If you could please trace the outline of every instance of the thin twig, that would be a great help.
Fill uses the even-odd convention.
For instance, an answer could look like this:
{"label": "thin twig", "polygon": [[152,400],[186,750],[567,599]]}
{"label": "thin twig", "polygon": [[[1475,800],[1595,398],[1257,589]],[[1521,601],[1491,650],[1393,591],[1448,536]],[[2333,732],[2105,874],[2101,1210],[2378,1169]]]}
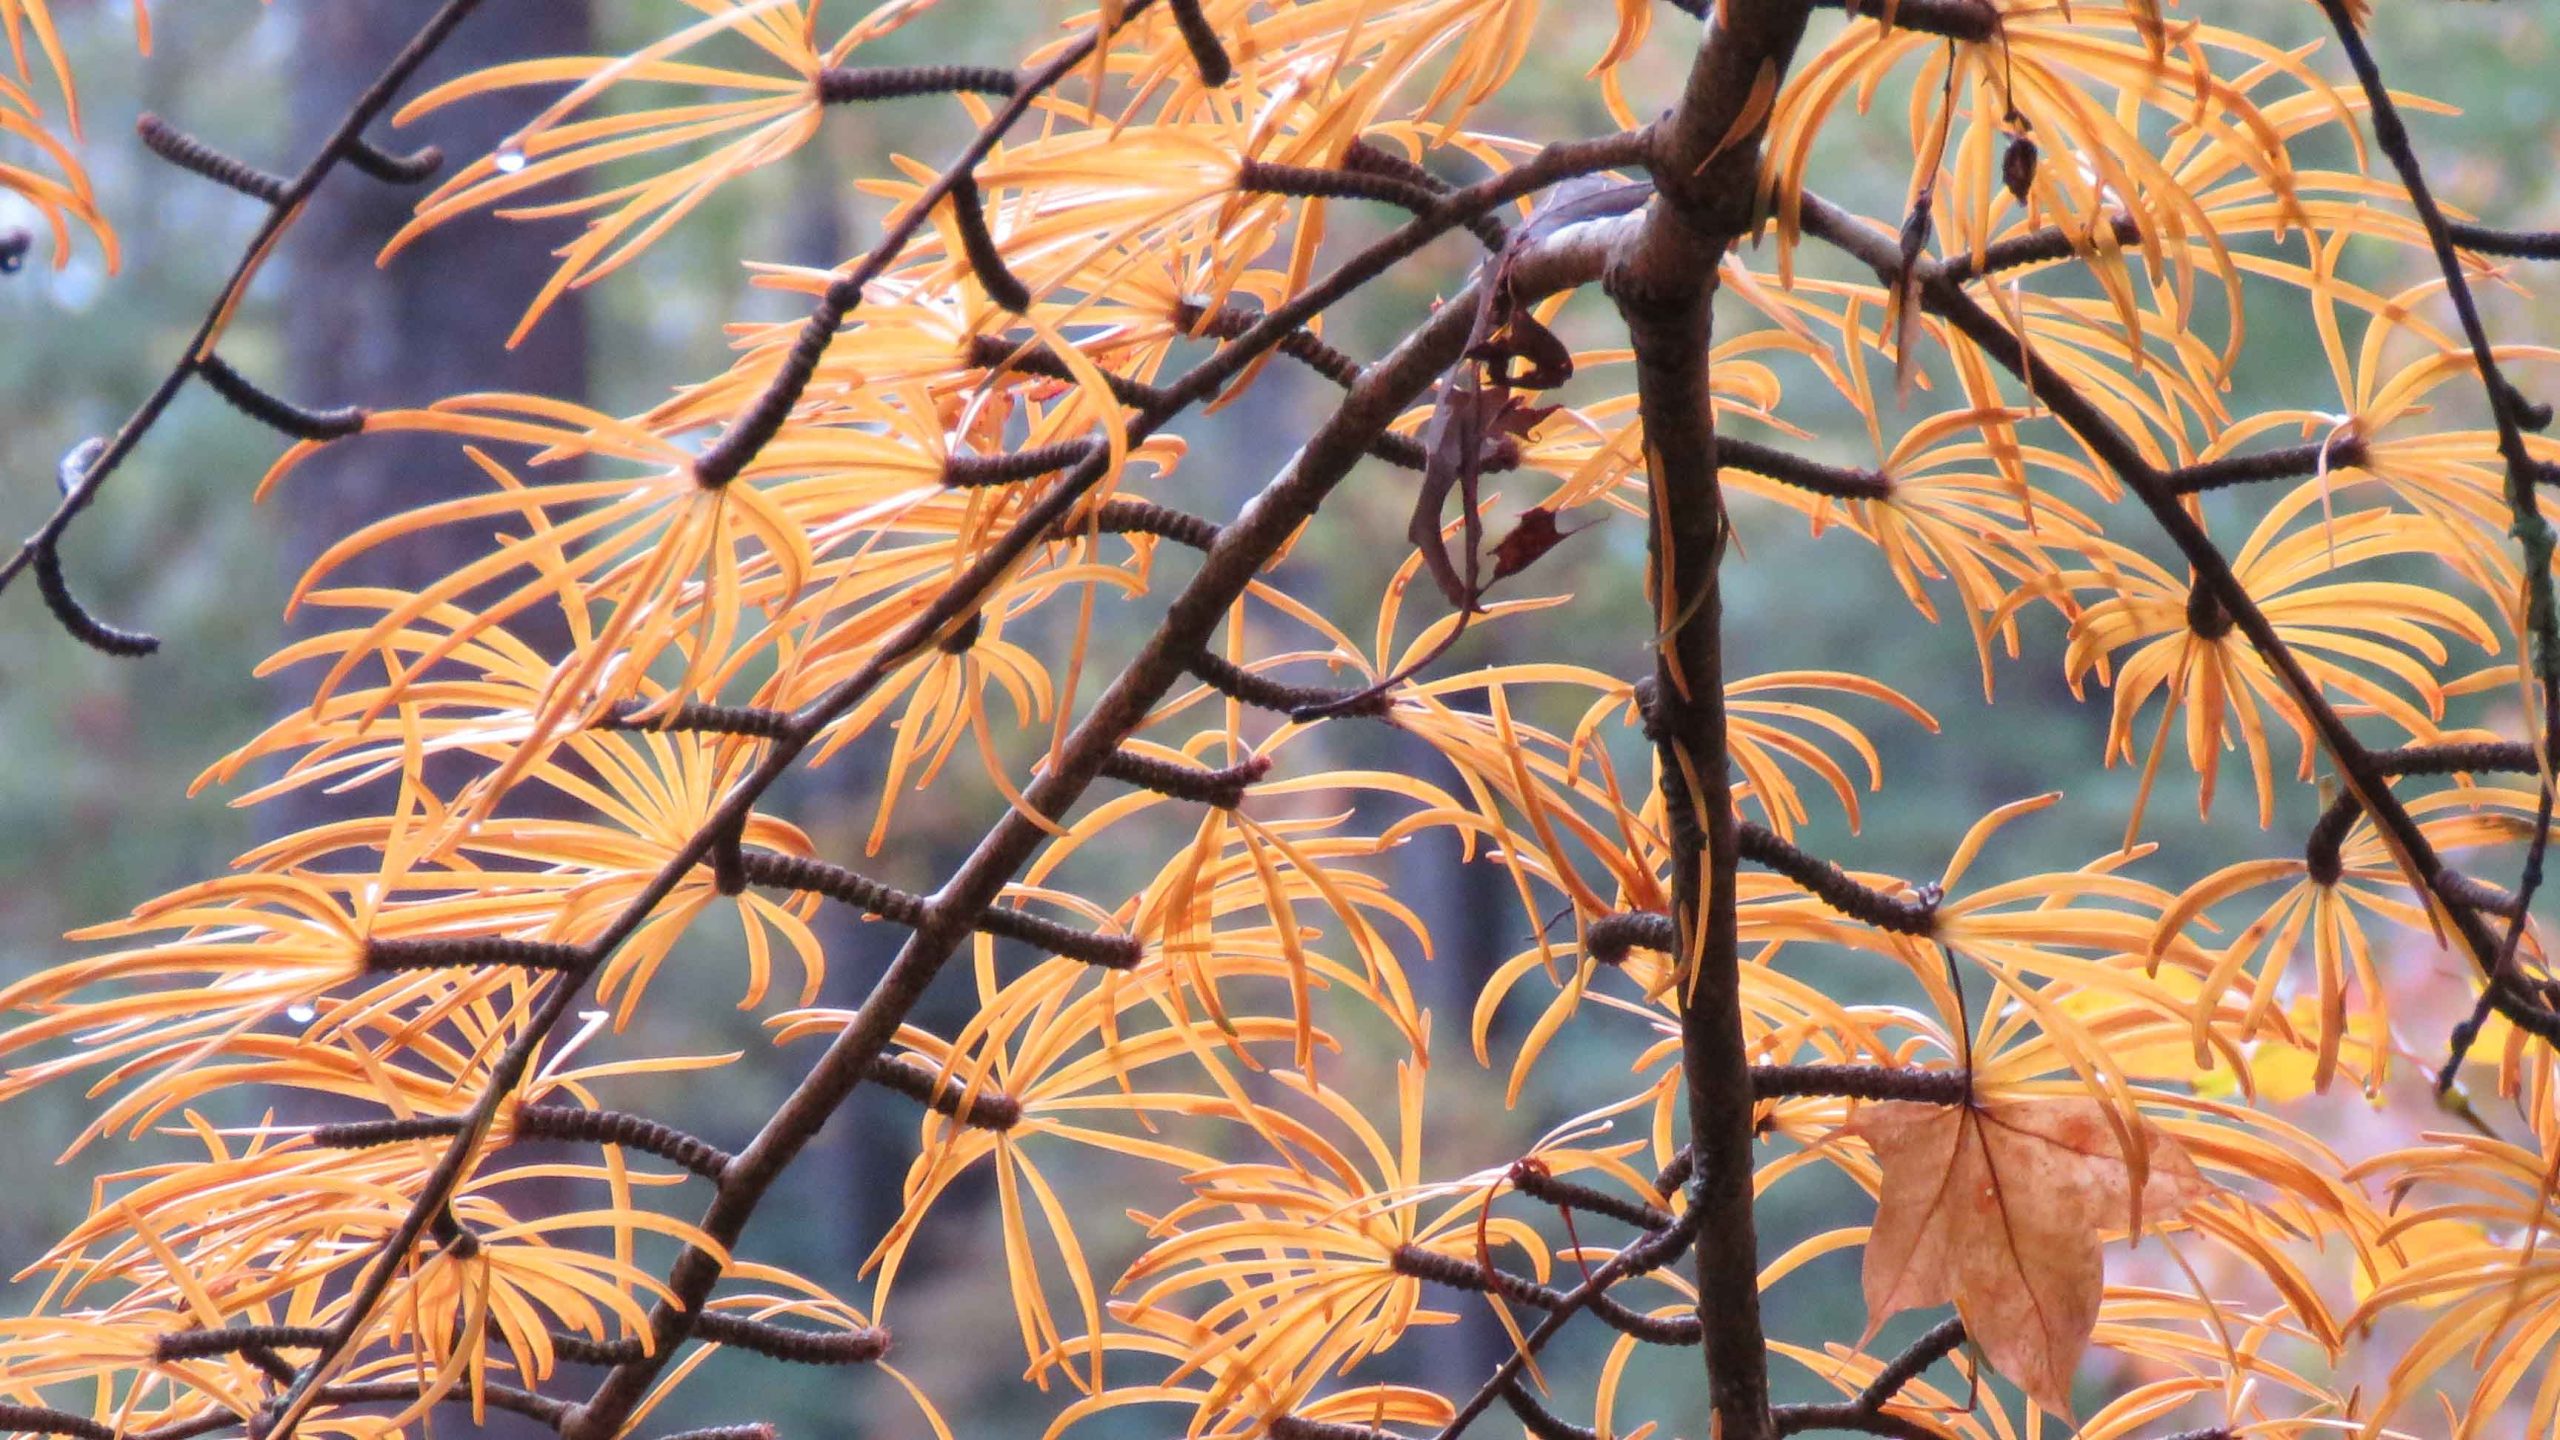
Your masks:
{"label": "thin twig", "polygon": [[[2494,417],[2512,520],[2510,535],[2519,542],[2526,629],[2534,672],[2542,693],[2542,763],[2536,815],[2503,941],[2485,970],[2491,996],[2510,975],[2532,901],[2543,880],[2555,799],[2555,771],[2560,771],[2560,611],[2551,570],[2560,535],[2541,511],[2537,484],[2545,468],[2529,453],[2523,430],[2550,424],[2550,411],[2532,406],[2503,373],[2460,259],[2449,222],[2436,201],[2391,92],[2345,0],[2319,0],[2364,92],[2376,141],[2390,159],[2425,230]],[[2451,1057],[2441,1073],[2447,1086],[2478,1027],[2455,1032]]]}
{"label": "thin twig", "polygon": [[[2362,745],[2314,682],[2180,497],[2166,489],[2166,478],[2104,411],[1968,295],[1930,269],[1920,284],[1922,302],[2022,383],[2120,479],[2150,513],[2196,573],[2196,587],[2209,592],[2233,625],[2244,634],[2314,730],[2324,751],[2410,867],[2412,883],[2431,895],[2443,862]],[[1900,260],[1890,241],[1874,234],[1837,207],[1809,193],[1804,196],[1804,229],[1869,265],[1887,284],[1899,277]],[[2503,969],[2501,942],[2468,907],[2451,907],[2451,917],[2484,978],[2496,977]],[[2530,1033],[2560,1044],[2560,1013],[2523,1004],[2517,996],[2495,984],[2488,987],[2501,1013]]]}
{"label": "thin twig", "polygon": [[1677,1259],[1692,1242],[1703,1212],[1693,1205],[1672,1228],[1650,1233],[1617,1253],[1591,1273],[1582,1284],[1569,1291],[1499,1364],[1491,1378],[1484,1382],[1438,1431],[1433,1440],[1457,1440],[1558,1331],[1594,1299],[1622,1279],[1649,1272]]}
{"label": "thin twig", "polygon": [[[1277,483],[1229,525],[1152,638],[1057,752],[1057,762],[1024,795],[1035,812],[1057,814],[1075,801],[1106,758],[1181,676],[1264,562],[1364,455],[1375,438],[1454,360],[1466,337],[1466,307],[1454,301],[1364,377]],[[968,928],[969,917],[992,901],[1046,832],[1019,812],[1008,814],[938,893],[928,914],[850,1023],[733,1165],[701,1226],[722,1244],[734,1240],[774,1180],[864,1076]],[[626,907],[595,945],[601,955],[619,946],[709,851],[713,832],[737,824],[808,743],[947,627],[977,610],[1023,550],[1043,539],[1104,474],[1106,457],[1080,461],[860,668],[796,717],[791,733],[730,793],[721,810]],[[1228,342],[1167,391],[1174,410],[1205,400],[1285,337],[1470,215],[1577,175],[1626,163],[1641,152],[1637,136],[1554,145],[1515,169],[1453,194],[1432,218],[1415,220],[1356,256]],[[659,1352],[617,1367],[564,1427],[567,1440],[605,1440],[617,1434],[665,1363]],[[1513,287],[1522,296],[1547,293],[1595,278],[1609,233],[1571,234],[1514,264]],[[689,1248],[668,1275],[674,1300],[657,1305],[650,1322],[661,1341],[682,1335],[721,1271],[717,1259]],[[537,1036],[558,1024],[568,1002],[548,995],[530,1030]],[[1144,415],[1130,427],[1133,445],[1164,422]],[[1070,45],[1061,57],[1072,64],[1091,50]]]}
{"label": "thin twig", "polygon": [[55,548],[71,521],[92,503],[103,486],[156,423],[211,349],[237,298],[255,276],[261,262],[310,197],[342,161],[352,162],[360,147],[368,150],[361,133],[386,109],[419,66],[435,53],[454,29],[476,9],[482,0],[447,0],[348,108],[311,160],[279,192],[183,351],[152,391],[113,434],[41,526],[0,563],[0,592],[20,573]]}

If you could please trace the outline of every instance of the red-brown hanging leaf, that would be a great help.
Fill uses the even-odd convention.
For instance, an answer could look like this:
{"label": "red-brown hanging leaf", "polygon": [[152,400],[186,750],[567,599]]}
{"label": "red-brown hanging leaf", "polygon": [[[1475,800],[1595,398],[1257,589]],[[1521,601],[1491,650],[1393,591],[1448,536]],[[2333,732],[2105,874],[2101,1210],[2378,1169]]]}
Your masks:
{"label": "red-brown hanging leaf", "polygon": [[[1476,552],[1481,539],[1481,520],[1478,512],[1483,445],[1489,430],[1486,413],[1509,399],[1478,387],[1471,372],[1443,384],[1440,398],[1420,437],[1425,450],[1425,467],[1408,528],[1408,539],[1419,551],[1437,587],[1451,605],[1470,609],[1476,588]],[[1464,523],[1464,574],[1453,560],[1442,532],[1441,517],[1452,489],[1459,493]]]}
{"label": "red-brown hanging leaf", "polygon": [[[1622,215],[1640,207],[1653,191],[1648,182],[1609,182],[1596,177],[1580,177],[1557,187],[1521,227],[1505,250],[1479,266],[1476,309],[1463,358],[1442,384],[1434,413],[1421,434],[1426,466],[1407,534],[1447,602],[1471,612],[1482,592],[1478,559],[1483,537],[1479,514],[1481,473],[1487,461],[1506,441],[1524,439],[1553,408],[1522,405],[1513,388],[1544,390],[1561,384],[1573,374],[1570,348],[1512,297],[1510,266],[1523,247],[1570,225]],[[1463,509],[1463,570],[1441,535],[1442,516],[1451,491],[1459,493]],[[1528,366],[1519,376],[1511,372],[1515,361]]]}
{"label": "red-brown hanging leaf", "polygon": [[2011,137],[2002,157],[2002,180],[2005,187],[2022,206],[2027,203],[2038,168],[2039,152],[2036,142],[2026,134],[2020,133]]}
{"label": "red-brown hanging leaf", "polygon": [[[1444,384],[1438,406],[1422,432],[1426,465],[1407,533],[1445,599],[1463,610],[1473,610],[1484,588],[1478,558],[1483,539],[1480,480],[1485,464],[1504,447],[1527,437],[1554,408],[1526,406],[1506,388],[1488,388],[1477,384],[1471,373]],[[1459,494],[1463,524],[1459,557],[1453,558],[1442,531],[1442,515],[1452,490]]]}
{"label": "red-brown hanging leaf", "polygon": [[[1904,1101],[1866,1104],[1846,1129],[1873,1147],[1883,1171],[1877,1218],[1866,1249],[1863,1278],[1871,1335],[1904,1309],[1953,1302],[1984,1357],[2042,1408],[2069,1419],[2071,1380],[2097,1320],[2103,1285],[2099,1232],[2133,1214],[2132,1173],[2104,1106],[2086,1098],[1975,1101],[1954,1107]],[[2139,1196],[2141,1223],[2167,1220],[2213,1192],[2180,1145],[2144,1120],[2148,1165]]]}
{"label": "red-brown hanging leaf", "polygon": [[[1467,358],[1488,364],[1497,385],[1535,390],[1551,389],[1564,383],[1575,373],[1570,348],[1549,328],[1526,310],[1512,307],[1506,292],[1495,292],[1502,297],[1499,308],[1503,312],[1499,326],[1490,337],[1468,349]],[[1524,362],[1528,368],[1515,376],[1510,368],[1513,362]]]}
{"label": "red-brown hanging leaf", "polygon": [[1570,531],[1560,529],[1556,522],[1556,512],[1545,507],[1535,507],[1522,513],[1515,525],[1494,547],[1492,580],[1497,581],[1527,569],[1563,539],[1590,527],[1582,526]]}

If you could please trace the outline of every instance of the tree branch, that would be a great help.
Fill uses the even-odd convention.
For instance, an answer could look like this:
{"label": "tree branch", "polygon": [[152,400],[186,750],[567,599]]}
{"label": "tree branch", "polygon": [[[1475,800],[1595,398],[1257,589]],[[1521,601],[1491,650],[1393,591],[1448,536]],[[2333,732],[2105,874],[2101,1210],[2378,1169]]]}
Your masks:
{"label": "tree branch", "polygon": [[[2424,894],[2435,895],[2442,861],[2335,708],[2328,703],[2197,520],[2132,440],[2061,372],[2035,358],[2029,345],[1933,268],[1920,276],[1921,302],[2019,380],[2115,474],[2146,508],[2196,573],[2195,586],[2208,593],[2249,641],[2313,729],[2349,789],[2359,796],[2408,868],[2410,881]],[[1892,243],[1866,229],[1845,212],[1809,193],[1804,196],[1804,229],[1866,263],[1884,284],[1900,283],[1901,261]],[[2503,946],[2474,911],[2455,906],[2450,913],[2483,978],[2495,978],[2502,970]],[[2518,1006],[2499,984],[2487,989],[2514,1023],[2545,1040],[2560,1044],[2560,1015]]]}
{"label": "tree branch", "polygon": [[[1398,1247],[1391,1258],[1395,1273],[1459,1289],[1497,1295],[1540,1309],[1553,1311],[1567,1304],[1568,1293],[1540,1284],[1530,1278],[1408,1243]],[[1700,1321],[1694,1313],[1671,1316],[1648,1315],[1618,1303],[1601,1290],[1586,1298],[1582,1305],[1614,1329],[1651,1344],[1684,1347],[1695,1345],[1701,1339]]]}
{"label": "tree branch", "polygon": [[[1373,365],[1280,477],[1227,525],[1152,637],[1056,751],[1056,761],[1024,793],[1028,807],[1046,817],[1065,813],[1128,735],[1192,664],[1260,568],[1362,458],[1371,443],[1453,362],[1466,342],[1471,307],[1462,297],[1445,306],[1392,354]],[[731,1167],[700,1227],[718,1243],[733,1244],[778,1176],[865,1076],[978,915],[990,905],[1047,832],[1019,811],[1009,811],[928,904],[914,933],[847,1026]],[[1168,403],[1183,407],[1205,398],[1280,339],[1465,216],[1587,170],[1622,163],[1635,148],[1627,136],[1554,146],[1515,169],[1450,197],[1432,218],[1408,225],[1265,316],[1168,390]],[[1102,456],[1081,462],[866,664],[796,719],[793,730],[668,869],[699,863],[720,825],[738,823],[757,796],[825,726],[854,705],[896,665],[977,606],[1017,555],[1053,527],[1103,474]],[[720,1263],[704,1250],[688,1249],[668,1275],[673,1298],[652,1308],[657,1353],[617,1366],[563,1429],[568,1440],[611,1440],[663,1368],[667,1343],[683,1335],[720,1274]],[[1510,279],[1517,295],[1543,295],[1593,279],[1615,230],[1567,234],[1515,260]],[[673,886],[664,872],[607,937],[618,945]],[[1142,417],[1129,438],[1141,440],[1160,420]]]}
{"label": "tree branch", "polygon": [[[363,140],[362,132],[386,109],[415,72],[480,4],[480,0],[447,0],[345,111],[340,121],[303,169],[269,199],[266,217],[244,247],[220,293],[206,311],[179,360],[168,369],[152,391],[87,462],[44,523],[0,564],[0,592],[24,569],[48,563],[70,523],[94,501],[100,489],[131,454],[213,349],[225,321],[286,228],[303,212],[304,204],[342,161],[378,175],[381,154]],[[138,648],[108,653],[149,653]]]}
{"label": "tree branch", "polygon": [[[2391,92],[2345,0],[2319,0],[2364,91],[2376,141],[2390,159],[2426,232],[2494,417],[2512,521],[2510,533],[2520,544],[2525,631],[2530,641],[2532,669],[2541,690],[2542,755],[2536,817],[2503,940],[2485,970],[2491,1001],[2513,976],[2513,962],[2532,901],[2543,879],[2555,801],[2553,771],[2560,768],[2560,599],[2556,599],[2552,569],[2560,534],[2541,513],[2537,482],[2546,470],[2530,453],[2522,432],[2551,424],[2551,409],[2530,403],[2503,373],[2456,249],[2450,225],[2436,201]],[[2447,1088],[2478,1024],[2457,1030],[2439,1088]],[[2560,1022],[2535,1033],[2560,1044]],[[2439,876],[2423,877],[2440,892]]]}
{"label": "tree branch", "polygon": [[1709,381],[1713,298],[1724,253],[1752,224],[1766,114],[1747,108],[1783,80],[1809,17],[1805,0],[1718,0],[1677,105],[1655,126],[1649,166],[1657,191],[1636,231],[1613,260],[1607,286],[1632,339],[1650,497],[1649,586],[1657,642],[1653,725],[1669,830],[1683,1065],[1696,1167],[1688,1214],[1699,1221],[1697,1306],[1713,1415],[1720,1440],[1766,1440],[1771,1435],[1765,1337],[1760,1318],[1748,1055],[1742,1033],[1735,873],[1739,855],[1728,758],[1721,562],[1728,539]]}
{"label": "tree branch", "polygon": [[1437,1432],[1433,1440],[1458,1440],[1498,1397],[1503,1387],[1516,1381],[1524,1367],[1567,1322],[1619,1280],[1648,1273],[1678,1259],[1693,1243],[1703,1213],[1694,1205],[1672,1227],[1647,1234],[1603,1263],[1579,1286],[1565,1294],[1559,1304],[1508,1353],[1493,1373]]}

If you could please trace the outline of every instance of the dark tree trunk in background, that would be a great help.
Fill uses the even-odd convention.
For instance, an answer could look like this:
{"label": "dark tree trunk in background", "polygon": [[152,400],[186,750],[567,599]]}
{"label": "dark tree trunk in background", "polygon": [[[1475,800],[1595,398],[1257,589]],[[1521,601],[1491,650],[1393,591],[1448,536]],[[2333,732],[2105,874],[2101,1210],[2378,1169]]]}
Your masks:
{"label": "dark tree trunk in background", "polygon": [[[512,352],[505,345],[527,302],[552,272],[561,226],[510,222],[477,212],[420,237],[386,269],[374,259],[432,185],[399,188],[341,170],[316,196],[286,242],[284,339],[291,358],[288,394],[308,404],[404,408],[477,391],[521,391],[578,401],[587,390],[587,338],[580,300],[567,295]],[[296,577],[331,543],[376,519],[444,497],[484,492],[489,484],[451,441],[428,436],[374,436],[341,443],[309,461],[274,502],[286,528],[282,561]],[[442,0],[301,0],[290,15],[296,27],[291,153],[312,154],[357,95],[436,10]],[[465,22],[406,90],[403,101],[448,78],[507,60],[590,52],[588,0],[491,0]],[[398,153],[432,142],[446,153],[444,175],[488,152],[555,90],[528,90],[469,101],[404,128],[378,123],[370,138]],[[490,527],[461,524],[415,534],[340,571],[346,581],[418,589],[487,550]],[[355,814],[384,814],[378,796],[300,789],[278,798],[266,822],[283,833]],[[550,1433],[527,1420],[493,1410],[485,1427],[439,1418],[438,1435],[534,1438]],[[559,613],[537,607],[514,621],[515,633],[556,655],[568,642]],[[575,1196],[539,1180],[511,1192],[510,1203],[556,1212]],[[305,611],[295,623],[305,633],[334,623],[328,612]],[[529,786],[511,809],[542,807],[545,791]]]}
{"label": "dark tree trunk in background", "polygon": [[[564,225],[503,221],[481,211],[417,239],[385,270],[374,259],[425,190],[334,176],[293,231],[287,249],[291,298],[286,326],[295,395],[308,403],[403,407],[475,391],[518,390],[577,400],[586,392],[586,333],[576,295],[564,297],[514,351],[504,346],[526,303],[553,271]],[[282,506],[291,530],[290,562],[300,565],[364,522],[439,496],[480,491],[487,485],[449,440],[378,436],[335,449],[296,475]],[[361,89],[439,6],[442,0],[303,0],[295,12],[297,69],[291,109],[295,153],[313,150]],[[499,0],[471,15],[409,88],[403,100],[453,76],[512,59],[590,52],[587,0]],[[460,103],[406,128],[377,127],[373,139],[403,152],[430,141],[446,151],[446,173],[494,149],[509,131],[558,91],[548,88],[505,92]],[[456,555],[484,550],[487,537],[468,525],[412,537],[385,552],[366,578],[411,587],[447,572]]]}
{"label": "dark tree trunk in background", "polygon": [[[323,187],[287,238],[284,338],[290,354],[289,394],[308,404],[406,408],[476,391],[521,391],[577,401],[587,392],[587,336],[578,296],[566,295],[513,351],[505,340],[558,261],[550,252],[573,224],[512,223],[479,211],[415,239],[386,269],[374,260],[429,188],[386,185],[344,170]],[[444,497],[485,492],[488,482],[449,439],[403,435],[359,438],[330,448],[294,475],[275,502],[286,529],[283,563],[296,577],[331,543],[376,519]],[[296,64],[290,105],[293,154],[310,154],[339,122],[350,102],[439,7],[441,0],[301,0],[294,10]],[[509,60],[590,52],[588,0],[497,0],[469,16],[407,88],[402,102],[451,77]],[[487,153],[557,90],[544,87],[468,100],[404,128],[378,123],[370,138],[399,153],[433,142],[446,153],[443,176]],[[413,535],[338,572],[344,582],[419,588],[487,549],[490,527],[460,523]],[[286,831],[348,814],[351,798],[306,789],[279,799],[271,822]],[[567,643],[557,612],[536,607],[516,621],[517,633],[549,650]],[[296,622],[305,632],[332,624],[328,613],[305,611]]]}

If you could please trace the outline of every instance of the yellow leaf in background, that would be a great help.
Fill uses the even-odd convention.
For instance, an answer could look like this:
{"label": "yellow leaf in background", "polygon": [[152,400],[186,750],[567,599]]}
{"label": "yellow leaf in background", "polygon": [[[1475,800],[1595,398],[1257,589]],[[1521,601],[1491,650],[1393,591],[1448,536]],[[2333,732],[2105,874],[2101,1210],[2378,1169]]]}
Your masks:
{"label": "yellow leaf in background", "polygon": [[[2450,1217],[2414,1219],[2391,1235],[2386,1243],[2376,1244],[2370,1252],[2380,1273],[2358,1266],[2352,1273],[2353,1292],[2359,1305],[2368,1300],[2377,1289],[2436,1260],[2487,1247],[2492,1243],[2486,1230],[2476,1222]],[[2433,1310],[2461,1297],[2452,1293],[2413,1290],[2403,1302]]]}

